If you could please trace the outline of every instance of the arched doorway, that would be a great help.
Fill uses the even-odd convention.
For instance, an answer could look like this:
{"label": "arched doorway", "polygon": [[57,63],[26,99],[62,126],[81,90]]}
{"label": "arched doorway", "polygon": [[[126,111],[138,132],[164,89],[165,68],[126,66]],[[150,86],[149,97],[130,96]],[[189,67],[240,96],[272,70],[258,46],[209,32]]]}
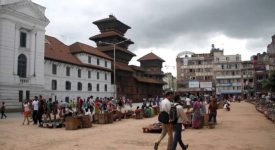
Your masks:
{"label": "arched doorway", "polygon": [[24,78],[26,78],[27,74],[26,76],[27,70],[27,58],[24,54],[20,54],[18,57],[18,69],[17,73],[19,77]]}

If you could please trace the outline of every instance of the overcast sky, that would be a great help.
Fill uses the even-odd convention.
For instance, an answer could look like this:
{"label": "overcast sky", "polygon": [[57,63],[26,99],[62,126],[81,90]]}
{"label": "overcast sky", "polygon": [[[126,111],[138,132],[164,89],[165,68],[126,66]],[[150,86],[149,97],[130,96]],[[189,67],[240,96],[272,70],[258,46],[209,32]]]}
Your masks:
{"label": "overcast sky", "polygon": [[94,46],[96,44],[88,39],[88,38],[99,33],[98,28],[91,22],[108,17],[109,14],[113,14],[116,18],[133,28],[127,31],[126,38],[130,38],[135,44],[130,46],[129,50],[135,53],[136,55],[129,64],[140,65],[136,60],[151,51],[165,60],[163,72],[171,72],[176,76],[175,64],[176,66],[176,56],[179,52],[186,51],[192,51],[196,53],[209,53],[212,42],[216,47],[224,49],[225,54],[242,54],[242,60],[248,60],[250,56],[257,53],[266,51],[267,44],[271,43],[271,37],[275,32],[275,0],[134,0],[136,1],[128,0],[31,0],[46,7],[46,15],[51,22],[46,29],[46,34],[56,37],[68,45],[78,41]]}

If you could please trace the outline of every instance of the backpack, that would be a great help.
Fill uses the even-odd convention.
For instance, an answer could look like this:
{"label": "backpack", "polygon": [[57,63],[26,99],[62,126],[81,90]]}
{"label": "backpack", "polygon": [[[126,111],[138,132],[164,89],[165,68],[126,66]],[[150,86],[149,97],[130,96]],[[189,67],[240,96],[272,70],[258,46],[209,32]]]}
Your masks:
{"label": "backpack", "polygon": [[177,105],[172,105],[170,111],[169,120],[170,118],[170,123],[175,124],[177,123],[178,117],[177,112],[177,108],[176,107],[180,104],[175,104]]}
{"label": "backpack", "polygon": [[158,121],[162,123],[167,124],[169,123],[169,114],[165,111],[161,111],[163,112],[160,112],[158,117]]}

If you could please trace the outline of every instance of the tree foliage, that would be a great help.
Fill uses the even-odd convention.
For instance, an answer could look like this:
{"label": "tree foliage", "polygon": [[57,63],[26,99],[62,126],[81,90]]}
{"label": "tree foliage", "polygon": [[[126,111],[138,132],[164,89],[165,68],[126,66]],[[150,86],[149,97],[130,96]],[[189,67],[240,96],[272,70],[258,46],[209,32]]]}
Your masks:
{"label": "tree foliage", "polygon": [[272,71],[271,72],[268,78],[262,81],[262,84],[263,88],[264,88],[270,91],[275,92],[275,71],[274,70]]}

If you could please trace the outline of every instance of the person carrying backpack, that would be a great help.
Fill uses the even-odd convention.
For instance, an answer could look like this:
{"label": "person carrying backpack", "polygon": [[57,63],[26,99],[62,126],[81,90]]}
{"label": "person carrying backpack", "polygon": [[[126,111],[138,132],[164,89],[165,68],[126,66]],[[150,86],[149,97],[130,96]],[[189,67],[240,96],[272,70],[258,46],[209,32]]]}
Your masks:
{"label": "person carrying backpack", "polygon": [[[186,113],[185,113],[183,108],[181,104],[180,106],[180,98],[179,96],[175,96],[174,102],[175,101],[174,107],[171,107],[170,116],[171,116],[173,112],[177,117],[172,118],[170,117],[172,119],[170,120],[174,122],[174,134],[172,146],[172,150],[176,150],[177,144],[178,142],[179,144],[183,150],[186,150],[188,148],[188,144],[184,144],[182,140],[181,134],[182,130],[182,124],[188,122],[188,117],[187,119]],[[173,110],[174,109],[176,110]]]}
{"label": "person carrying backpack", "polygon": [[[161,134],[159,138],[155,143],[154,146],[154,150],[158,150],[158,147],[161,141],[165,136],[168,132],[168,141],[167,150],[171,150],[172,146],[173,137],[172,136],[173,132],[172,134],[172,127],[170,123],[169,122],[169,121],[166,123],[162,123],[162,130]],[[169,115],[171,107],[171,103],[170,101],[172,100],[173,94],[172,92],[167,92],[165,95],[165,99],[160,102],[160,110],[161,114],[163,112],[167,113],[168,119],[169,120]]]}

